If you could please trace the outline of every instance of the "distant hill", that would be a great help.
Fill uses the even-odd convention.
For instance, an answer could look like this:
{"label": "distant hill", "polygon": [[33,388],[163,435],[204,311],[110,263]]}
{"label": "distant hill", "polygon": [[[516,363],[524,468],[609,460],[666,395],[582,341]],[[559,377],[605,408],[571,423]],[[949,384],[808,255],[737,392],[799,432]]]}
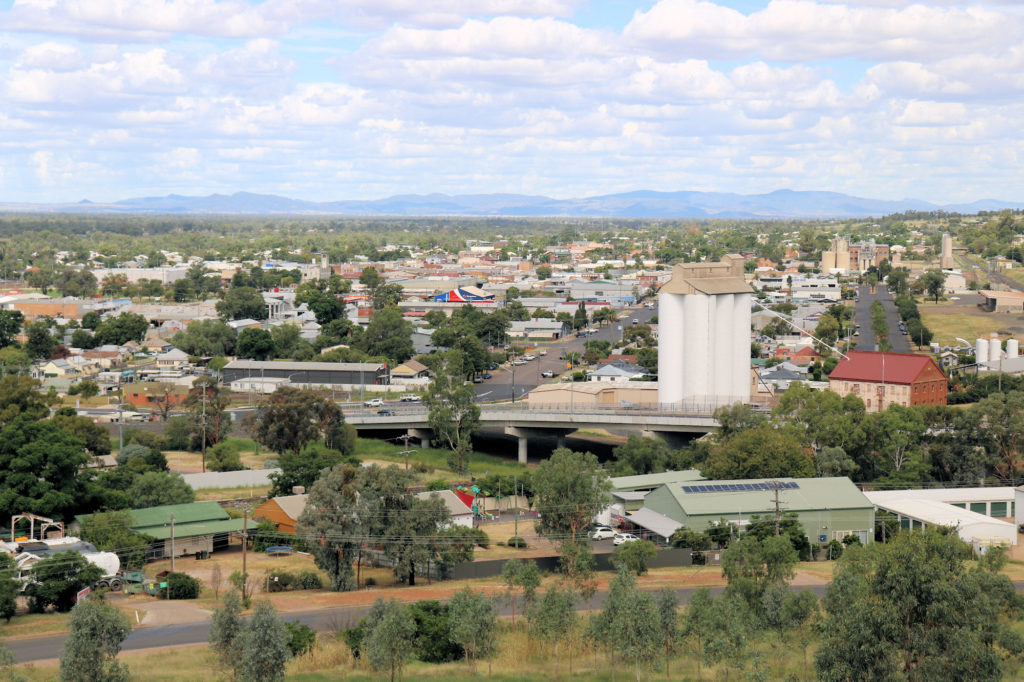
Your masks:
{"label": "distant hill", "polygon": [[71,204],[0,203],[0,211],[112,212],[135,213],[270,215],[433,216],[527,217],[548,216],[645,218],[849,218],[886,215],[910,210],[921,211],[941,210],[964,213],[1020,207],[1024,204],[988,199],[962,204],[941,205],[913,199],[894,201],[863,198],[832,192],[780,190],[765,194],[746,195],[730,193],[685,191],[661,192],[647,190],[571,199],[555,199],[543,196],[510,194],[444,195],[398,195],[382,199],[315,202],[270,195],[241,192],[229,195],[144,197],[128,199],[110,204],[95,203],[85,200]]}

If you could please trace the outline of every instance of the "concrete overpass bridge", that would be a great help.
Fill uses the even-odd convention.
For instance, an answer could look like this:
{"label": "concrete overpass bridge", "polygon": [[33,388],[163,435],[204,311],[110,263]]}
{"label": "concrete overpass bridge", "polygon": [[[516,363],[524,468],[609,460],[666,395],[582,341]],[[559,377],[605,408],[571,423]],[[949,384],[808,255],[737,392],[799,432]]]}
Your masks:
{"label": "concrete overpass bridge", "polygon": [[[526,403],[481,405],[481,427],[500,428],[507,435],[518,437],[518,461],[526,464],[529,438],[555,435],[561,447],[566,435],[580,429],[613,429],[634,431],[640,435],[672,441],[693,435],[704,435],[719,426],[712,416],[714,406],[645,406],[641,407],[556,405],[532,406]],[[389,405],[394,414],[378,414],[378,408],[344,408],[345,420],[361,432],[406,430],[411,437],[420,439],[422,447],[428,447],[432,433],[428,421],[428,409],[422,405]]]}

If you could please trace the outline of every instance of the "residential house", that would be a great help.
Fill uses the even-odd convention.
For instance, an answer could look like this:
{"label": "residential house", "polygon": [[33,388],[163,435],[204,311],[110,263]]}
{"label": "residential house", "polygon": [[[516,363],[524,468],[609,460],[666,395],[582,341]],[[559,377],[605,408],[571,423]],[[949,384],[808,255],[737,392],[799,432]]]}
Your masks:
{"label": "residential house", "polygon": [[399,365],[391,370],[391,374],[392,380],[407,380],[420,379],[429,377],[429,369],[421,363],[415,360],[410,360],[405,363]]}
{"label": "residential house", "polygon": [[589,373],[587,380],[597,382],[627,382],[647,376],[647,371],[643,368],[637,365],[620,360],[616,360],[599,366],[596,370]]}

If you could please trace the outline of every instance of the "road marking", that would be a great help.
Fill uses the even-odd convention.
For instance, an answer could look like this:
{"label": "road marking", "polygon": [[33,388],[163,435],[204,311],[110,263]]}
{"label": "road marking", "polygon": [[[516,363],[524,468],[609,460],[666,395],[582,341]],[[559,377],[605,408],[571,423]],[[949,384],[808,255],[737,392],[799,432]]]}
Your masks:
{"label": "road marking", "polygon": [[482,398],[488,395],[494,391],[489,391],[485,393],[478,394],[477,398]]}

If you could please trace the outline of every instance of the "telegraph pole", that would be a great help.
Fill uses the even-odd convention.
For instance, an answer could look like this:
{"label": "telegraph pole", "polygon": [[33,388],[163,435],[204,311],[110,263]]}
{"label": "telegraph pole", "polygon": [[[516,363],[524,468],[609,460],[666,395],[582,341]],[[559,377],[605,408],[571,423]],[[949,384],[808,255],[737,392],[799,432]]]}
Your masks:
{"label": "telegraph pole", "polygon": [[409,436],[408,432],[403,435],[404,445],[404,449],[402,453],[404,455],[405,465],[405,469],[408,470],[409,466],[408,457],[410,453],[409,446]]}
{"label": "telegraph pole", "polygon": [[[243,542],[242,553],[242,567],[243,581],[246,577],[246,561],[247,539],[247,531],[248,509],[246,506],[243,510],[243,527],[242,538]],[[243,590],[243,597],[244,595],[244,588]]]}
{"label": "telegraph pole", "polygon": [[175,554],[174,531],[174,515],[170,513],[170,535],[171,557],[171,572],[173,573],[175,569]]}
{"label": "telegraph pole", "polygon": [[781,515],[782,508],[779,495],[780,493],[780,484],[777,480],[771,482],[773,493],[774,514],[775,532],[776,537],[780,535]]}
{"label": "telegraph pole", "polygon": [[206,431],[207,414],[206,407],[207,387],[203,384],[202,409],[202,441],[201,446],[202,456],[202,471],[205,472],[206,446],[207,442]]}

